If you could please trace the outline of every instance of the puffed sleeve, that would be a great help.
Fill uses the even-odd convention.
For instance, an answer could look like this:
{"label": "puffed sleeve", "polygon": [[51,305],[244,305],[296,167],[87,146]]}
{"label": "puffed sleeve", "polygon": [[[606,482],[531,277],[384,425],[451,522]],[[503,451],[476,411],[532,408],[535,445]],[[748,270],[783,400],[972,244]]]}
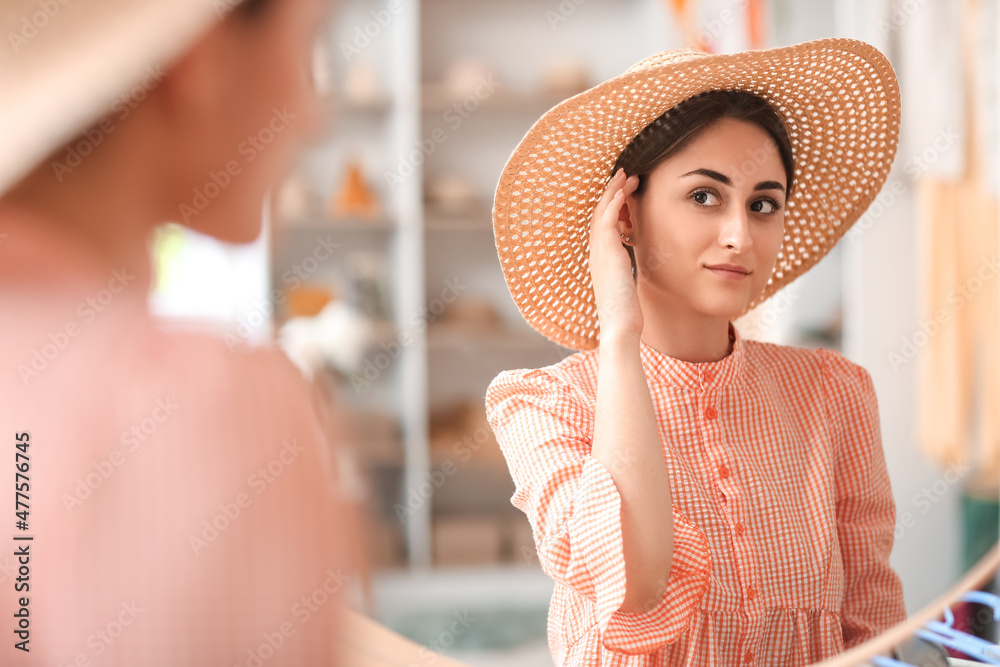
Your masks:
{"label": "puffed sleeve", "polygon": [[516,489],[511,502],[529,517],[542,568],[554,580],[576,591],[595,604],[595,615],[605,648],[631,654],[649,653],[681,637],[708,588],[711,565],[709,545],[703,533],[674,508],[675,551],[665,594],[645,612],[629,613],[618,611],[625,598],[626,584],[620,511],[621,499],[608,468],[590,454],[594,420],[593,409],[572,385],[543,370],[502,372],[490,385],[486,398],[488,417],[511,470]]}
{"label": "puffed sleeve", "polygon": [[895,508],[883,451],[877,400],[871,376],[865,369],[832,352],[824,351],[823,375],[828,417],[836,450],[836,511],[838,536],[844,564],[845,590],[841,613],[845,649],[864,642],[906,618],[901,581],[888,562],[894,538]]}

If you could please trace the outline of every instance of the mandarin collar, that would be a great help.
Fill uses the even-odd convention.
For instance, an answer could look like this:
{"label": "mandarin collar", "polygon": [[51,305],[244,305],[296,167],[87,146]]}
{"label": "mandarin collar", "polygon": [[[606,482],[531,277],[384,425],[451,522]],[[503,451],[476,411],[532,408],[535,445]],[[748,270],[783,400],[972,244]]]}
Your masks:
{"label": "mandarin collar", "polygon": [[745,343],[734,326],[730,322],[729,329],[732,351],[723,359],[713,362],[687,362],[671,357],[640,341],[640,354],[646,376],[658,384],[698,391],[719,390],[735,382],[742,374],[745,362]]}

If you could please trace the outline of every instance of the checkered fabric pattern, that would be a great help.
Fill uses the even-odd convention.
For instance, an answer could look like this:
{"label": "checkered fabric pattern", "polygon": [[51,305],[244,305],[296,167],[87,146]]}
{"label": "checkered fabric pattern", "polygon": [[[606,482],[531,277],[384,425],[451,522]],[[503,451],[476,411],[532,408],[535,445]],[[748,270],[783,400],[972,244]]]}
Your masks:
{"label": "checkered fabric pattern", "polygon": [[829,350],[808,350],[743,340],[737,333],[732,354],[715,363],[683,363],[642,344],[641,355],[653,401],[672,487],[676,553],[664,597],[639,614],[618,611],[626,595],[619,494],[610,471],[590,454],[596,404],[598,350],[580,352],[547,369],[504,371],[488,387],[487,412],[517,486],[511,502],[529,516],[542,568],[556,581],[549,614],[549,642],[557,666],[805,665],[836,654],[905,619],[901,582],[889,565],[895,513],[881,442],[877,400],[868,371]]}

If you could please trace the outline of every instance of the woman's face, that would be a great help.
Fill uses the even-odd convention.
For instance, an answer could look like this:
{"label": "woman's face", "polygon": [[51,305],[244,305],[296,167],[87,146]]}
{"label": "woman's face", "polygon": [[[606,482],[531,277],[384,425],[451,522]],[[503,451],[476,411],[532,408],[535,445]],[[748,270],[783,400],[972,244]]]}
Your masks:
{"label": "woman's face", "polygon": [[759,295],[767,283],[783,239],[786,175],[776,144],[767,131],[754,123],[724,118],[706,128],[677,153],[659,164],[650,174],[643,195],[629,197],[629,215],[638,272],[638,290],[644,306],[686,310],[710,316],[735,318]]}
{"label": "woman's face", "polygon": [[315,128],[317,107],[312,84],[310,64],[318,29],[323,23],[328,4],[322,0],[270,0],[257,15],[243,16],[238,9],[217,26],[211,39],[209,66],[197,68],[205,80],[202,85],[210,90],[210,102],[201,106],[191,143],[199,147],[186,155],[190,161],[182,166],[195,177],[188,183],[179,206],[179,222],[220,239],[233,242],[250,242],[260,234],[261,206],[266,193],[287,170],[306,136]]}

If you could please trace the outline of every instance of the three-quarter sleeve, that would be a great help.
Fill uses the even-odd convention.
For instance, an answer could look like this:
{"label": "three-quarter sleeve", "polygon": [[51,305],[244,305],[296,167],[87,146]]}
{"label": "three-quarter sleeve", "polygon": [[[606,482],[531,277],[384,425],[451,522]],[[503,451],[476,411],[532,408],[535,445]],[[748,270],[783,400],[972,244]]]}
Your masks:
{"label": "three-quarter sleeve", "polygon": [[841,616],[845,649],[864,642],[906,618],[901,581],[888,563],[894,537],[895,508],[883,451],[877,400],[872,379],[866,370],[835,353],[826,352],[823,376],[832,441],[836,452],[836,473],[835,478],[837,531],[844,567],[845,587]]}
{"label": "three-quarter sleeve", "polygon": [[621,498],[609,470],[590,454],[594,421],[593,405],[573,385],[543,370],[502,372],[491,384],[486,395],[487,414],[517,487],[511,501],[529,517],[542,569],[559,583],[569,587],[593,602],[597,623],[605,649],[640,655],[677,640],[684,633],[709,585],[711,558],[706,535],[674,508],[674,547],[673,562],[664,594],[644,612],[630,613],[618,611],[625,598],[626,584],[621,522]]}

